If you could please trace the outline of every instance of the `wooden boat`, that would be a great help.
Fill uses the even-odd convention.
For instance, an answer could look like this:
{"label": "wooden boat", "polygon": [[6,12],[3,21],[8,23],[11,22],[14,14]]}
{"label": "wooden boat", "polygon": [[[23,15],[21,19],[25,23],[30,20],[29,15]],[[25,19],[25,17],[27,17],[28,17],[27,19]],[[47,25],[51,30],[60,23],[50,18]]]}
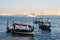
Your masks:
{"label": "wooden boat", "polygon": [[[11,29],[10,30],[8,26],[7,28],[7,32],[11,33],[15,33],[24,34],[34,34],[34,26],[28,25],[30,24],[25,24],[17,23],[13,23],[13,28]],[[16,25],[19,26],[25,27],[29,27],[29,30],[25,29],[18,29],[17,30]]]}

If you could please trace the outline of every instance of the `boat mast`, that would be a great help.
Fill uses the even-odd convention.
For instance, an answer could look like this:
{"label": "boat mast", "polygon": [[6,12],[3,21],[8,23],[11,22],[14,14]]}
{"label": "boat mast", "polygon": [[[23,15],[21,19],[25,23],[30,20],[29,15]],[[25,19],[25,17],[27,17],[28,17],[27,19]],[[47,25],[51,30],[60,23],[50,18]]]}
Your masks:
{"label": "boat mast", "polygon": [[7,23],[7,32],[9,29],[8,24],[8,20]]}
{"label": "boat mast", "polygon": [[34,19],[33,21],[33,25],[32,30],[34,30]]}

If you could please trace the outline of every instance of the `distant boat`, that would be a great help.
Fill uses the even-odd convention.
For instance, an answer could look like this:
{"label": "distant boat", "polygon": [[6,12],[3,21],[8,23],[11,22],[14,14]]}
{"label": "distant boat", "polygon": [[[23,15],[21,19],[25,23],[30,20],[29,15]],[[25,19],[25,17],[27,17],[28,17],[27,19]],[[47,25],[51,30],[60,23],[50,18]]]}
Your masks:
{"label": "distant boat", "polygon": [[31,13],[27,16],[30,17],[36,17],[37,16],[36,13]]}
{"label": "distant boat", "polygon": [[39,18],[38,18],[33,22],[36,24],[38,24],[39,28],[43,30],[47,30],[51,31],[50,26],[51,28],[51,25],[49,21],[47,20],[49,20],[48,18],[45,22],[45,19]]}
{"label": "distant boat", "polygon": [[[7,28],[7,32],[14,33],[25,34],[34,34],[34,26],[32,26],[28,24],[17,23],[13,23],[13,28],[11,29],[10,30],[8,26]],[[26,27],[29,27],[28,31],[27,29],[18,29],[17,30],[16,25],[20,27],[20,26],[28,28]]]}
{"label": "distant boat", "polygon": [[39,25],[39,29],[40,28],[43,30],[50,30],[51,24],[50,26],[50,22],[41,22],[37,25]]}

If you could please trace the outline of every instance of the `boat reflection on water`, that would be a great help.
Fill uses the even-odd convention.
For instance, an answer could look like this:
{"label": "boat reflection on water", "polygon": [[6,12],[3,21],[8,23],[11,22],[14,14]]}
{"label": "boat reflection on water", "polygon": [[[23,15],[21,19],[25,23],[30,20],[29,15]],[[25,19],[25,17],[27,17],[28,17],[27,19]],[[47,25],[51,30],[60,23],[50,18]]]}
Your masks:
{"label": "boat reflection on water", "polygon": [[0,40],[34,40],[34,36],[28,35],[24,35],[18,34],[14,34],[6,32],[0,32]]}

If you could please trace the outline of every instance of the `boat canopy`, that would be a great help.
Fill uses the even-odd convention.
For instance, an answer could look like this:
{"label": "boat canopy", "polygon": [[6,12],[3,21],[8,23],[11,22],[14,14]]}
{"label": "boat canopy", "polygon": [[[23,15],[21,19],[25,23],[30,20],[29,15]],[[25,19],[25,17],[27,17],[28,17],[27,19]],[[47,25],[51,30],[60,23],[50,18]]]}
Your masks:
{"label": "boat canopy", "polygon": [[31,27],[33,27],[31,25],[27,24],[26,24],[14,23],[14,24],[19,26],[23,26],[28,27],[26,26]]}

